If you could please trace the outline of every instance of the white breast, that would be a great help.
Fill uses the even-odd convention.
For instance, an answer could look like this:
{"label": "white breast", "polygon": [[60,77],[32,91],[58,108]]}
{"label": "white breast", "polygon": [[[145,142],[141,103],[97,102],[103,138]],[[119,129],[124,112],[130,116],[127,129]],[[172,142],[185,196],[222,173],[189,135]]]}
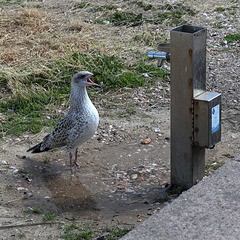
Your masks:
{"label": "white breast", "polygon": [[[69,148],[73,149],[77,148],[85,142],[89,140],[95,133],[97,129],[99,122],[99,115],[97,110],[90,100],[89,105],[86,105],[86,110],[84,120],[85,124],[82,127],[82,129],[79,129],[77,138],[70,144],[72,146]],[[74,130],[75,132],[77,131],[75,130]]]}

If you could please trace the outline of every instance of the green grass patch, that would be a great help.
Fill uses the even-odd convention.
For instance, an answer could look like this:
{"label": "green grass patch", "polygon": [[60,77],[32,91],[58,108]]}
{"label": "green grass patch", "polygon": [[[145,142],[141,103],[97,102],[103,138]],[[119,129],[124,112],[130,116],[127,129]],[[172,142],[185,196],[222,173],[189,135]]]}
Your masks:
{"label": "green grass patch", "polygon": [[107,240],[115,240],[123,236],[129,232],[130,230],[131,232],[131,229],[125,228],[119,228],[118,227],[110,229],[110,233],[109,236],[106,237]]}
{"label": "green grass patch", "polygon": [[109,11],[114,10],[118,9],[117,8],[117,6],[113,4],[107,4],[109,5],[105,5],[94,7],[93,10],[95,12],[104,11],[107,10],[111,10]]}
{"label": "green grass patch", "polygon": [[71,240],[90,239],[94,232],[91,230],[83,227],[75,222],[65,227],[64,232],[62,236],[62,238],[66,239],[67,240]]}
{"label": "green grass patch", "polygon": [[19,5],[23,7],[24,7],[23,2],[22,0],[18,0],[14,1],[7,0],[5,1],[1,1],[0,3],[0,7],[1,5],[4,6],[15,5]]}
{"label": "green grass patch", "polygon": [[49,211],[47,211],[44,215],[42,219],[44,221],[54,221],[56,216],[55,215],[53,212]]}
{"label": "green grass patch", "polygon": [[[69,97],[71,89],[70,84],[72,76],[80,70],[87,70],[91,72],[97,72],[102,74],[94,78],[95,82],[103,85],[104,91],[114,91],[123,88],[133,88],[142,86],[158,78],[162,78],[164,71],[160,68],[154,66],[143,59],[134,64],[128,63],[125,59],[117,57],[113,55],[107,56],[108,55],[86,54],[74,52],[69,56],[61,59],[57,59],[41,68],[36,71],[27,69],[22,69],[11,74],[3,72],[0,73],[0,81],[1,85],[10,90],[12,94],[4,99],[0,99],[0,112],[4,114],[4,119],[1,123],[1,135],[5,134],[20,135],[24,132],[28,132],[37,133],[41,131],[43,126],[53,127],[63,115],[49,109],[57,109],[58,106],[69,101]],[[96,93],[96,89],[89,88],[90,95]],[[142,76],[143,73],[148,73],[149,77],[147,79]],[[51,118],[47,119],[46,117],[50,112]]]}
{"label": "green grass patch", "polygon": [[137,1],[135,2],[139,7],[143,8],[144,11],[147,11],[153,8],[152,4],[145,4],[141,1]]}
{"label": "green grass patch", "polygon": [[137,26],[142,24],[143,22],[143,18],[142,13],[138,14],[136,14],[132,12],[120,12],[116,11],[116,12],[110,15],[109,15],[108,19],[113,25],[118,26],[128,25],[129,26]]}
{"label": "green grass patch", "polygon": [[[36,117],[31,116],[31,114],[27,115],[23,115],[20,113],[6,113],[5,120],[1,124],[1,129],[4,133],[18,136],[22,134],[24,132],[30,132],[35,134],[41,131],[42,127],[44,126],[53,127],[57,122],[57,120],[51,119],[52,120],[45,119],[43,120],[42,118]],[[41,113],[40,116],[42,115]]]}
{"label": "green grass patch", "polygon": [[[110,21],[113,25],[118,26],[137,26],[143,24],[144,22],[154,24],[163,24],[163,20],[167,25],[173,26],[174,25],[178,25],[186,23],[186,21],[183,17],[186,15],[191,16],[193,16],[198,12],[193,9],[189,8],[184,5],[179,3],[180,4],[173,5],[167,4],[158,9],[160,10],[157,14],[151,15],[153,14],[150,14],[146,17],[144,17],[142,13],[137,14],[133,12],[121,12],[116,10],[115,12],[110,14],[106,12],[105,13],[106,17],[102,19],[98,19],[94,21],[101,24],[103,24],[104,20],[106,20]],[[141,1],[133,1],[135,2],[131,2],[131,4],[135,4],[139,7],[143,8],[144,11],[148,11],[154,7],[150,4],[145,4]],[[97,10],[99,10],[100,12],[100,10],[99,6]],[[112,10],[115,8],[111,9]]]}
{"label": "green grass patch", "polygon": [[168,25],[172,26],[174,25],[178,25],[186,23],[186,21],[182,18],[184,15],[193,16],[197,13],[196,11],[183,5],[179,3],[180,4],[173,5],[167,4],[162,7],[161,8],[162,11],[156,14],[152,19],[146,21],[149,22],[156,24],[160,24],[167,20]]}

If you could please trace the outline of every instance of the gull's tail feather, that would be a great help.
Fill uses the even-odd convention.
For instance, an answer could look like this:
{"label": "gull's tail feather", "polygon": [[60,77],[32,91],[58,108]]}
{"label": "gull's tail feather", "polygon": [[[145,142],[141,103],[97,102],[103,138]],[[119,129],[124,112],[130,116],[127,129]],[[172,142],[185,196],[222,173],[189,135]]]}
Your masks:
{"label": "gull's tail feather", "polygon": [[31,153],[38,153],[47,151],[51,149],[47,143],[50,137],[50,134],[49,134],[43,138],[43,141],[27,150],[27,152],[30,152],[31,150]]}
{"label": "gull's tail feather", "polygon": [[40,143],[34,146],[27,150],[27,152],[30,152],[31,150],[31,153],[38,153],[50,150],[50,148],[42,148],[42,144],[43,142]]}

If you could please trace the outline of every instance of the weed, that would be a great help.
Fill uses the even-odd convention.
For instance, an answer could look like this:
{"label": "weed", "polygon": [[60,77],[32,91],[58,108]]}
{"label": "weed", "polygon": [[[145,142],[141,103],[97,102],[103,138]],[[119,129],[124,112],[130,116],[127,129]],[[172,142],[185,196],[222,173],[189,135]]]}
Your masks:
{"label": "weed", "polygon": [[50,158],[49,157],[45,157],[44,161],[43,162],[43,163],[48,164],[50,163]]}
{"label": "weed", "polygon": [[122,111],[118,111],[118,117],[124,118],[125,116],[125,118],[130,117],[134,114],[135,114],[136,111],[135,110],[133,107],[128,107],[130,108],[123,109]]}
{"label": "weed", "polygon": [[23,169],[19,169],[18,172],[20,174],[27,174],[27,171]]}
{"label": "weed", "polygon": [[47,211],[44,215],[42,220],[45,221],[54,221],[56,216],[55,215],[53,212],[49,211]]}
{"label": "weed", "polygon": [[222,166],[223,166],[224,163],[219,163],[213,166],[214,170],[216,170]]}
{"label": "weed", "polygon": [[140,40],[144,39],[144,35],[135,35],[133,38],[134,41],[142,41]]}
{"label": "weed", "polygon": [[33,214],[41,214],[42,213],[42,209],[39,209],[33,208],[32,211]]}
{"label": "weed", "polygon": [[24,213],[31,214],[41,214],[42,213],[42,209],[32,208],[28,207],[30,208],[26,208],[28,209],[24,210]]}
{"label": "weed", "polygon": [[221,7],[216,7],[214,10],[214,11],[219,12],[224,12],[225,10],[225,8]]}
{"label": "weed", "polygon": [[222,28],[224,27],[220,24],[222,23],[213,23],[213,27],[221,29]]}
{"label": "weed", "polygon": [[93,22],[100,24],[104,24],[104,19],[95,19],[95,21]]}
{"label": "weed", "polygon": [[89,2],[81,2],[79,3],[75,3],[74,8],[75,9],[79,9],[77,8],[81,9],[87,7],[91,5]]}
{"label": "weed", "polygon": [[143,8],[144,11],[147,11],[153,8],[152,4],[144,4],[144,3],[140,1],[141,2],[136,1],[135,3],[140,7]]}
{"label": "weed", "polygon": [[19,232],[18,235],[18,236],[20,239],[25,237],[25,234],[23,232]]}
{"label": "weed", "polygon": [[115,228],[110,229],[110,232],[109,237],[108,235],[106,239],[109,240],[115,240],[123,236],[129,232],[130,230],[131,232],[131,229],[125,228],[122,229],[117,227]]}
{"label": "weed", "polygon": [[35,5],[32,7],[37,8],[38,8],[38,9],[43,7],[40,5]]}
{"label": "weed", "polygon": [[211,162],[207,164],[205,164],[205,169],[214,170],[216,170],[224,164],[223,162]]}
{"label": "weed", "polygon": [[118,7],[112,4],[108,4],[110,5],[104,5],[93,8],[93,11],[96,12],[107,10],[116,10],[117,8]]}
{"label": "weed", "polygon": [[143,113],[142,112],[142,116],[141,114],[142,118],[151,118],[151,116],[147,114]]}
{"label": "weed", "polygon": [[[2,147],[0,147],[0,152],[6,154],[7,152],[7,150]],[[7,161],[6,165],[8,166],[9,165]],[[0,135],[1,137],[1,133]]]}
{"label": "weed", "polygon": [[211,164],[207,163],[209,164],[205,164],[205,168],[207,169],[211,168]]}
{"label": "weed", "polygon": [[126,112],[129,113],[131,115],[135,114],[136,112],[134,108],[132,107],[128,108],[127,107]]}
{"label": "weed", "polygon": [[[228,13],[231,15],[235,15],[236,14],[236,10],[232,10],[232,11]],[[231,22],[233,22],[232,19]]]}
{"label": "weed", "polygon": [[81,226],[75,222],[71,224],[70,225],[65,227],[63,236],[62,237],[67,240],[74,240],[87,239],[91,239],[91,237],[93,233],[93,231],[85,228]]}
{"label": "weed", "polygon": [[232,43],[236,41],[240,41],[240,31],[239,33],[233,34],[227,34],[225,38],[224,38],[228,43]]}
{"label": "weed", "polygon": [[2,85],[6,85],[8,81],[7,76],[7,74],[2,72],[0,72],[0,84]]}

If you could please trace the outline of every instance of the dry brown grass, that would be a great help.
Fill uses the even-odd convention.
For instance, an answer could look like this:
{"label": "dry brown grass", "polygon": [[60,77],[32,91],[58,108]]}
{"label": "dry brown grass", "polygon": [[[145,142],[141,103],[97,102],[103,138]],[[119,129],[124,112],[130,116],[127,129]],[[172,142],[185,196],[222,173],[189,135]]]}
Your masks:
{"label": "dry brown grass", "polygon": [[[90,30],[86,23],[71,21],[62,26],[58,24],[58,19],[52,18],[49,13],[35,9],[19,8],[19,9],[15,11],[6,10],[2,13],[0,21],[0,64],[3,71],[9,68],[13,68],[17,69],[22,68],[35,67],[35,64],[42,61],[47,62],[52,59],[61,57],[71,50],[86,51],[89,47],[89,42],[88,37]],[[83,32],[82,37],[80,37],[75,33]]]}
{"label": "dry brown grass", "polygon": [[0,54],[1,64],[11,65],[15,62],[23,61],[26,60],[27,56],[37,43],[36,40],[36,36],[40,34],[49,30],[49,26],[46,17],[38,11],[34,9],[26,9],[22,8],[17,12],[6,12],[2,15],[0,25],[1,25],[0,32],[0,50],[1,48]]}

